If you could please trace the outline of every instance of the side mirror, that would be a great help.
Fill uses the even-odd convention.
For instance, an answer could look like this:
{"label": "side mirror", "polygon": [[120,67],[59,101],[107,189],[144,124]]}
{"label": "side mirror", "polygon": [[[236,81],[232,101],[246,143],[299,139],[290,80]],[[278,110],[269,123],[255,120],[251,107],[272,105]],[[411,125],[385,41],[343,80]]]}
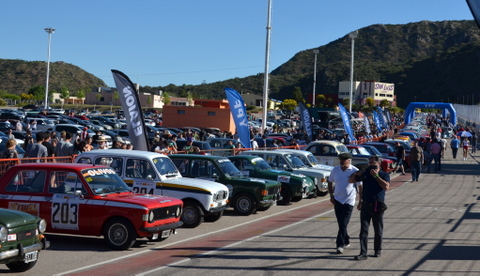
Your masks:
{"label": "side mirror", "polygon": [[74,195],[83,199],[84,198],[83,194],[81,190],[76,190],[74,193]]}

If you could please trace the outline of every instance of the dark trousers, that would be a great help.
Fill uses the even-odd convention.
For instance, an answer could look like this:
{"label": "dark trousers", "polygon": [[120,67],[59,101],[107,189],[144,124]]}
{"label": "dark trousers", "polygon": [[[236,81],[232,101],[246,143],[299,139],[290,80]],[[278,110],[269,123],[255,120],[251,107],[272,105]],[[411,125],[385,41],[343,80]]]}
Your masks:
{"label": "dark trousers", "polygon": [[343,247],[350,243],[347,229],[351,216],[353,209],[354,206],[346,204],[341,204],[340,202],[336,201],[335,200],[335,205],[334,207],[335,213],[337,220],[338,226],[339,228],[336,241],[336,246],[339,247]]}
{"label": "dark trousers", "polygon": [[360,217],[361,226],[360,233],[359,237],[361,250],[360,254],[367,255],[368,249],[367,251],[368,245],[368,234],[369,230],[370,222],[372,222],[374,230],[374,252],[381,252],[382,248],[383,232],[383,216],[384,212],[379,212],[377,213],[372,211],[372,204],[367,203],[363,203],[362,205]]}
{"label": "dark trousers", "polygon": [[414,161],[412,159],[411,163],[411,166],[412,180],[418,180],[421,172],[421,165],[420,161]]}
{"label": "dark trousers", "polygon": [[458,152],[458,148],[452,148],[452,154],[454,159],[456,159],[456,158]]}

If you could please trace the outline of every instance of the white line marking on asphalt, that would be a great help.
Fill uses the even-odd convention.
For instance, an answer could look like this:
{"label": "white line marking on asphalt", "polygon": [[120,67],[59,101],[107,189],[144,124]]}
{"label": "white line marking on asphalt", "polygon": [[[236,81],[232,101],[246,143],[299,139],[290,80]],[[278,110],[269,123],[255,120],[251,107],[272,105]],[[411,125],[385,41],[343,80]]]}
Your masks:
{"label": "white line marking on asphalt", "polygon": [[82,267],[72,270],[56,274],[53,276],[58,276],[76,272],[88,269],[93,267],[102,265],[128,258],[147,253],[155,249],[163,248],[181,243],[192,240],[223,232],[252,223],[262,220],[288,212],[303,208],[308,206],[320,203],[331,199],[327,198],[325,199],[308,204],[292,208],[287,209],[278,213],[273,214],[263,217],[255,219],[251,221],[245,222],[241,224],[232,226],[227,228],[220,229],[216,231],[211,232],[181,240],[171,243],[166,244],[134,253],[120,257],[97,263],[87,266]]}

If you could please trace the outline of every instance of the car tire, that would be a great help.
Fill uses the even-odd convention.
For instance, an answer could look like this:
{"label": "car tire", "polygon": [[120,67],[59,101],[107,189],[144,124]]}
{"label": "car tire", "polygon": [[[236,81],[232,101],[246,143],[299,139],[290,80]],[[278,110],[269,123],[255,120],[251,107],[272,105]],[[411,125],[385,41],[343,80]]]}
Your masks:
{"label": "car tire", "polygon": [[281,192],[282,200],[278,202],[279,204],[284,205],[288,205],[291,203],[293,195],[289,187],[282,185]]}
{"label": "car tire", "polygon": [[213,222],[217,221],[223,216],[224,210],[220,211],[222,212],[218,212],[207,216],[205,216],[204,221],[207,222]]}
{"label": "car tire", "polygon": [[188,228],[194,228],[200,225],[204,219],[204,213],[201,207],[197,204],[191,201],[185,201],[184,203],[184,207],[182,212],[181,219],[183,223],[183,227]]}
{"label": "car tire", "polygon": [[235,197],[234,204],[234,210],[237,214],[245,216],[251,215],[257,211],[257,203],[254,197],[251,195],[247,193],[241,193]]}
{"label": "car tire", "polygon": [[112,249],[117,250],[126,250],[130,248],[135,243],[137,235],[130,221],[124,218],[116,218],[111,220],[105,225],[103,233],[105,239],[107,243]]}
{"label": "car tire", "polygon": [[7,267],[13,272],[24,272],[34,267],[38,259],[38,254],[37,256],[37,260],[27,263],[20,261],[9,263],[6,264]]}

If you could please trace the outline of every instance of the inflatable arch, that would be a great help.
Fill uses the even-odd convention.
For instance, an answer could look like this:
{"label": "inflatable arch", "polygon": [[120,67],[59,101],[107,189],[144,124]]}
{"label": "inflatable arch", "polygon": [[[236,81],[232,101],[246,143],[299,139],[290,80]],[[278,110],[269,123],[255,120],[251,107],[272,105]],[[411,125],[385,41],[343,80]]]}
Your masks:
{"label": "inflatable arch", "polygon": [[441,109],[442,109],[442,116],[446,118],[447,116],[447,109],[450,114],[450,122],[455,126],[457,121],[456,112],[452,104],[448,103],[426,102],[412,102],[406,108],[404,116],[405,124],[409,124],[414,116],[415,112],[415,108]]}

